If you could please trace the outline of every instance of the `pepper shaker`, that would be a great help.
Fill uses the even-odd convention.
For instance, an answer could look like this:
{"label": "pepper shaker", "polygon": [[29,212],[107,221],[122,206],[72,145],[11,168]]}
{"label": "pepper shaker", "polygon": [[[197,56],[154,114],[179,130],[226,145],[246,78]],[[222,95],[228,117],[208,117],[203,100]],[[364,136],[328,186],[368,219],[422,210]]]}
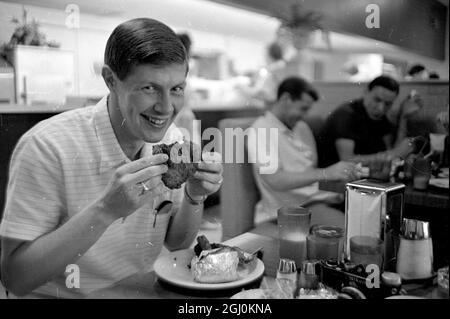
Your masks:
{"label": "pepper shaker", "polygon": [[319,261],[317,260],[307,260],[302,263],[301,269],[298,286],[301,290],[301,288],[306,289],[317,289],[318,287],[319,281],[319,277],[316,271],[316,265],[317,267]]}

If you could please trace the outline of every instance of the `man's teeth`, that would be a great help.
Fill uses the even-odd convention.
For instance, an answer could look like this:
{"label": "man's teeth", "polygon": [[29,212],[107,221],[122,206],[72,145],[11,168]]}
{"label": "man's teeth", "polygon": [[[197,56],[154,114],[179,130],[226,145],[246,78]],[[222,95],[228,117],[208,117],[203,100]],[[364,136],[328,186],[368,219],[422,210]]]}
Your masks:
{"label": "man's teeth", "polygon": [[150,118],[150,122],[157,125],[161,125],[165,123],[165,120],[161,120]]}
{"label": "man's teeth", "polygon": [[161,125],[166,124],[164,123],[168,120],[163,120],[150,117],[146,116],[143,116],[151,123],[157,125]]}

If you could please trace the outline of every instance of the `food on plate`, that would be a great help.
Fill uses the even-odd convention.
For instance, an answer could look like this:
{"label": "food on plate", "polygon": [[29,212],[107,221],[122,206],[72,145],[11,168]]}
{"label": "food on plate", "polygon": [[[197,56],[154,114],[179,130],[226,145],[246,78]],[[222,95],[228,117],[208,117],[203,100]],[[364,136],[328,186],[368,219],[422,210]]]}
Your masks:
{"label": "food on plate", "polygon": [[153,154],[166,154],[169,158],[167,162],[168,171],[162,175],[162,180],[166,187],[170,189],[177,189],[181,187],[183,183],[185,183],[187,179],[195,173],[197,168],[197,163],[200,159],[200,148],[195,144],[189,141],[184,141],[184,143],[180,143],[176,142],[171,144],[158,144],[153,146]]}
{"label": "food on plate", "polygon": [[286,299],[284,293],[275,289],[266,289],[256,288],[258,289],[254,289],[244,290],[232,296],[230,299]]}
{"label": "food on plate", "polygon": [[234,281],[240,279],[239,272],[239,267],[243,267],[256,259],[256,253],[250,254],[237,247],[233,247],[216,243],[210,243],[206,237],[202,235],[197,237],[197,243],[194,249],[195,255],[192,259],[190,265],[191,271],[194,277],[194,281],[202,283],[222,283]]}
{"label": "food on plate", "polygon": [[[262,288],[256,289],[244,290],[232,296],[231,299],[293,299],[294,295],[293,294],[288,287],[284,287],[278,284],[278,278],[277,281],[277,285],[271,288],[267,288],[263,289]],[[298,295],[294,298],[299,299],[338,299],[338,294],[335,290],[320,284],[318,289],[306,289],[300,288]],[[349,295],[348,299],[352,299]]]}
{"label": "food on plate", "polygon": [[346,294],[341,294],[346,298],[340,298],[338,292],[332,288],[328,287],[321,283],[320,282],[317,289],[308,289],[300,288],[298,291],[297,299],[352,299],[349,295],[344,296]]}
{"label": "food on plate", "polygon": [[194,256],[191,262],[191,269],[194,276],[194,281],[204,283],[221,283],[234,281],[239,279],[237,270],[239,261],[238,255],[236,251],[232,251],[228,246],[215,249],[202,251],[199,257]]}
{"label": "food on plate", "polygon": [[195,251],[196,256],[200,256],[201,252],[205,250],[213,250],[218,248],[229,247],[232,251],[236,251],[238,255],[239,261],[239,266],[253,261],[257,258],[262,258],[262,252],[261,248],[260,248],[251,254],[246,252],[238,247],[233,246],[229,246],[219,243],[210,243],[206,236],[201,235],[197,237],[197,243],[194,248],[194,253]]}
{"label": "food on plate", "polygon": [[230,299],[270,299],[269,292],[271,292],[267,289],[261,289],[257,288],[259,289],[254,289],[244,290],[233,295]]}

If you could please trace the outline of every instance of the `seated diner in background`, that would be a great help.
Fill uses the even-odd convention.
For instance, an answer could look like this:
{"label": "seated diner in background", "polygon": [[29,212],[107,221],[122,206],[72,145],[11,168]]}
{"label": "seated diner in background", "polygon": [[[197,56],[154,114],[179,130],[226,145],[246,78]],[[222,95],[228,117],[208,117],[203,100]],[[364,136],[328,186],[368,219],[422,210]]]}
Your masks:
{"label": "seated diner in background", "polygon": [[[253,163],[253,170],[257,186],[261,194],[261,199],[255,209],[255,225],[271,220],[276,219],[278,207],[287,206],[299,206],[308,207],[312,214],[311,224],[333,225],[343,227],[344,223],[344,213],[330,206],[342,203],[342,196],[336,193],[320,191],[318,187],[318,181],[346,181],[355,180],[360,177],[360,171],[356,164],[343,161],[322,169],[317,169],[317,155],[316,144],[311,128],[302,120],[318,98],[318,93],[312,85],[300,77],[291,77],[282,81],[277,90],[277,100],[265,114],[256,119],[252,126],[260,135],[262,130],[266,130],[266,139],[250,139],[247,147],[249,162]],[[266,164],[254,158],[257,150],[268,149],[268,144],[277,142],[277,159],[278,167],[274,173],[268,174],[261,173],[261,168]],[[270,135],[271,129],[276,129],[277,134],[276,138]]]}
{"label": "seated diner in background", "polygon": [[394,116],[389,112],[399,93],[400,87],[398,82],[387,76],[379,76],[369,83],[362,97],[346,102],[331,113],[327,119],[321,133],[319,167],[325,167],[342,160],[365,164],[377,161],[390,161],[396,158],[403,158],[414,150],[414,144],[411,139],[407,137],[407,121],[422,108],[421,98],[413,92],[400,104],[400,108]]}

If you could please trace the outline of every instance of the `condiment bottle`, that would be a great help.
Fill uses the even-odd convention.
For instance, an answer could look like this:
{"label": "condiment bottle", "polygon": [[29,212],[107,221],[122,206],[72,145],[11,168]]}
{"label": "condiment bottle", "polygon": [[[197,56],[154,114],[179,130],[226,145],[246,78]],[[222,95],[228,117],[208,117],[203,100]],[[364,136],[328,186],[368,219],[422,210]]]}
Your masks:
{"label": "condiment bottle", "polygon": [[302,263],[300,275],[299,277],[298,288],[309,289],[317,289],[318,287],[319,281],[319,277],[317,273],[316,272],[316,267],[318,263],[318,260],[307,260]]}
{"label": "condiment bottle", "polygon": [[396,271],[404,280],[425,279],[430,278],[433,274],[433,248],[429,224],[428,222],[405,218],[403,222],[397,259]]}
{"label": "condiment bottle", "polygon": [[297,270],[295,261],[285,258],[280,258],[276,277],[277,279],[281,279],[282,278],[291,280],[295,283],[297,283]]}
{"label": "condiment bottle", "polygon": [[315,225],[311,227],[310,233],[307,238],[307,256],[309,260],[315,260],[313,259],[324,260],[333,259],[340,260],[343,249],[343,240],[344,230],[341,228],[332,226],[324,225]]}
{"label": "condiment bottle", "polygon": [[297,287],[297,269],[295,261],[287,258],[280,258],[276,276],[276,280],[278,285],[283,292],[288,293],[290,299],[293,297]]}
{"label": "condiment bottle", "polygon": [[385,295],[387,296],[396,295],[400,294],[402,283],[401,277],[399,274],[392,272],[383,272],[381,276],[381,278],[383,285],[385,289]]}

